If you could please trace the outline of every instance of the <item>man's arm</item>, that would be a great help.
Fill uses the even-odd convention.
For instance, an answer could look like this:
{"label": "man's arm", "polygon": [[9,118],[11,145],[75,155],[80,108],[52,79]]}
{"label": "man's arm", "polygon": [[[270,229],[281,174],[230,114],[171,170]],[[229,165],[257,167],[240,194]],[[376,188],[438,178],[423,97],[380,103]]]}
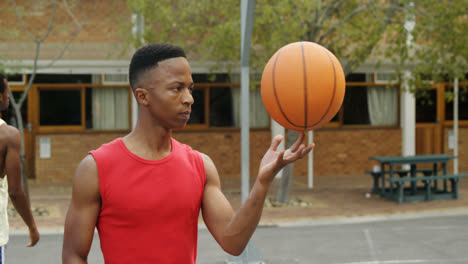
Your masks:
{"label": "man's arm", "polygon": [[264,156],[261,162],[258,175],[250,193],[246,200],[239,210],[235,214],[229,202],[221,191],[219,175],[213,162],[208,156],[204,155],[205,170],[207,178],[202,203],[202,210],[203,218],[207,227],[215,239],[226,252],[233,255],[237,255],[241,254],[255,230],[260,220],[264,204],[265,199],[271,184],[275,176],[284,166],[305,156],[313,147],[313,143],[306,147],[302,143],[305,137],[303,132],[291,148],[278,153],[276,150],[282,139],[280,136],[275,137],[270,147]]}
{"label": "man's arm", "polygon": [[66,264],[77,263],[87,263],[87,259],[93,238],[94,232],[100,209],[101,204],[100,200],[98,175],[96,162],[92,156],[88,155],[81,162],[76,171],[73,181],[72,199],[66,216],[63,247],[62,252],[62,263]]}
{"label": "man's arm", "polygon": [[8,126],[8,140],[5,161],[5,167],[8,184],[8,193],[13,205],[27,226],[28,226],[30,238],[30,243],[26,246],[30,247],[34,246],[40,239],[40,235],[37,229],[27,198],[22,185],[20,160],[21,140],[19,132],[16,128]]}

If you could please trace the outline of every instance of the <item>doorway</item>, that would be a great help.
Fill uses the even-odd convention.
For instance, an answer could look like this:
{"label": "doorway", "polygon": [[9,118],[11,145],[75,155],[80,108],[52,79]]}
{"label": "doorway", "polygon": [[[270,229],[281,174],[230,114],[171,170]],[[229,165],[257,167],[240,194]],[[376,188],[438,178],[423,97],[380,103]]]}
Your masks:
{"label": "doorway", "polygon": [[443,150],[442,130],[443,118],[444,99],[442,86],[438,85],[427,89],[417,89],[415,93],[416,101],[416,129],[415,133],[416,141],[416,155],[433,154],[440,154]]}

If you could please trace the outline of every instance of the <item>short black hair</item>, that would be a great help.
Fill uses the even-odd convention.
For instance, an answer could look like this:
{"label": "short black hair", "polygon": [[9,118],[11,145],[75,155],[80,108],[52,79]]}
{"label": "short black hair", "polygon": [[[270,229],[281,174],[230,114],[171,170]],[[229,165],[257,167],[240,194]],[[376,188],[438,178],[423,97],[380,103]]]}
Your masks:
{"label": "short black hair", "polygon": [[5,75],[4,74],[0,72],[0,93],[3,93],[4,92],[6,88],[4,80],[6,79]]}
{"label": "short black hair", "polygon": [[182,48],[171,44],[165,43],[151,43],[153,44],[148,44],[138,49],[134,54],[131,60],[129,68],[129,79],[132,90],[135,90],[138,81],[141,75],[147,71],[157,66],[158,62],[169,59],[173,58],[182,57],[186,58],[186,54]]}

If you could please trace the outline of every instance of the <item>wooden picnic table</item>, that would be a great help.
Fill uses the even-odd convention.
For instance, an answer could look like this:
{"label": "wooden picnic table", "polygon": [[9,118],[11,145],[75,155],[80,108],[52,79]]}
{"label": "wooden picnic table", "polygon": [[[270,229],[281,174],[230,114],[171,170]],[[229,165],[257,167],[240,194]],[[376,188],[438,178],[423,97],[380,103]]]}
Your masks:
{"label": "wooden picnic table", "polygon": [[[374,192],[378,192],[382,196],[400,202],[404,201],[427,200],[449,198],[458,198],[458,184],[459,178],[468,176],[468,174],[447,175],[447,162],[456,157],[452,155],[442,154],[433,154],[431,155],[395,156],[380,156],[370,157],[369,159],[380,162],[380,171],[374,171],[370,172],[374,177]],[[417,182],[423,182],[426,187],[422,190],[423,195],[418,191]],[[410,170],[395,168],[396,165],[410,165]],[[427,168],[417,168],[421,164],[432,164],[432,170]],[[443,190],[439,190],[437,184],[438,180],[443,180]],[[452,181],[451,192],[448,192],[447,181]],[[410,188],[404,188],[405,182],[410,182]],[[417,177],[418,172],[423,172],[424,177]],[[394,174],[398,174],[401,178],[394,178]],[[387,180],[389,184],[389,189],[385,188]],[[406,178],[402,177],[409,173],[410,177]],[[382,181],[379,187],[378,180]],[[441,170],[441,174],[437,173]],[[434,186],[431,186],[433,182]]]}

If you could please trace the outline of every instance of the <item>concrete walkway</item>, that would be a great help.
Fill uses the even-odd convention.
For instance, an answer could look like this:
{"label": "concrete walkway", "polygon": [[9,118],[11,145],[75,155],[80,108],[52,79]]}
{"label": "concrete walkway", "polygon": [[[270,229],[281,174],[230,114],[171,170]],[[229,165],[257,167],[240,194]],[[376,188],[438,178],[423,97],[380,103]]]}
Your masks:
{"label": "concrete walkway", "polygon": [[[370,176],[363,174],[361,175],[342,175],[322,176],[314,177],[314,189],[308,189],[307,178],[298,176],[294,178],[290,197],[292,202],[287,206],[274,206],[274,202],[268,203],[264,210],[261,221],[262,226],[314,225],[321,224],[385,220],[396,218],[410,218],[414,215],[449,215],[468,214],[468,179],[462,180],[459,185],[460,198],[456,200],[452,199],[405,203],[399,204],[393,201],[387,200],[375,195],[368,195],[373,181]],[[38,227],[41,233],[62,233],[65,217],[71,197],[71,183],[43,183],[29,180],[30,197],[33,210]],[[241,203],[240,190],[240,179],[222,179],[222,185],[223,191],[235,209],[239,208]],[[21,219],[9,204],[11,234],[27,232],[25,226]],[[274,201],[279,182],[275,182],[270,190],[269,201]],[[203,222],[200,218],[200,226],[203,227]]]}

